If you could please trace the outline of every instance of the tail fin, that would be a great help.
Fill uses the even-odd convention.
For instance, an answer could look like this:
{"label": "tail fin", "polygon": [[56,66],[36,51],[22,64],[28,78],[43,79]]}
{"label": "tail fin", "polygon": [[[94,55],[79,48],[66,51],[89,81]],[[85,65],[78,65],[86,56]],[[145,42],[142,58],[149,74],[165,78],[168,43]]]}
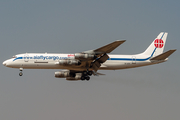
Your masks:
{"label": "tail fin", "polygon": [[165,46],[166,40],[168,33],[165,32],[161,32],[150,45],[143,53],[145,55],[151,55],[151,57],[154,57],[159,55],[162,54]]}

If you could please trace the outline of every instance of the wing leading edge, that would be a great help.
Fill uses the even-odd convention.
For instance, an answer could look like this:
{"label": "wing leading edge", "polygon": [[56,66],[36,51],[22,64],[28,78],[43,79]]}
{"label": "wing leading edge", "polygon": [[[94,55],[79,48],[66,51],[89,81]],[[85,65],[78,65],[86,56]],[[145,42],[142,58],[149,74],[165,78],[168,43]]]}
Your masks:
{"label": "wing leading edge", "polygon": [[99,55],[112,52],[112,51],[118,47],[120,45],[126,41],[127,40],[117,40],[113,42],[104,46],[94,50],[89,50],[82,53],[94,54]]}
{"label": "wing leading edge", "polygon": [[116,40],[116,41],[102,47],[95,50],[94,49],[95,52],[106,53],[110,53],[111,52],[120,45],[126,41],[127,40]]}

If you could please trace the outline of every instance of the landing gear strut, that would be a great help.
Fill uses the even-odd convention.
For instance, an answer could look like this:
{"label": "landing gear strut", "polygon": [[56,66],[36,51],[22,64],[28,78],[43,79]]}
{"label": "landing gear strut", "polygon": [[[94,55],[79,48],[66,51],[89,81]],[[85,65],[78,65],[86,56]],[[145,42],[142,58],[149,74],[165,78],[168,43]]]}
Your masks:
{"label": "landing gear strut", "polygon": [[22,70],[23,72],[23,68],[20,68],[20,71],[19,76],[22,76],[23,75]]}

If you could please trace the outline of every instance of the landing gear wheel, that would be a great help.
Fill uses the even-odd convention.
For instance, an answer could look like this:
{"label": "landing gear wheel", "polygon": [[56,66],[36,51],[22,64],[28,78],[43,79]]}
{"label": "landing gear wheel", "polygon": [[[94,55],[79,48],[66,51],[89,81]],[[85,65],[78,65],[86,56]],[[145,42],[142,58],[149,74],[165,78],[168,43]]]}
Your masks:
{"label": "landing gear wheel", "polygon": [[83,71],[82,73],[84,76],[87,75],[87,71]]}
{"label": "landing gear wheel", "polygon": [[92,71],[88,71],[87,73],[90,77],[93,73]]}
{"label": "landing gear wheel", "polygon": [[23,72],[23,68],[19,68],[20,71],[19,76],[22,76],[23,75],[22,70]]}
{"label": "landing gear wheel", "polygon": [[22,76],[24,74],[21,72],[20,71],[19,76]]}
{"label": "landing gear wheel", "polygon": [[85,76],[82,76],[81,79],[83,82],[85,80]]}
{"label": "landing gear wheel", "polygon": [[86,76],[86,80],[89,81],[90,79],[90,77],[88,76]]}

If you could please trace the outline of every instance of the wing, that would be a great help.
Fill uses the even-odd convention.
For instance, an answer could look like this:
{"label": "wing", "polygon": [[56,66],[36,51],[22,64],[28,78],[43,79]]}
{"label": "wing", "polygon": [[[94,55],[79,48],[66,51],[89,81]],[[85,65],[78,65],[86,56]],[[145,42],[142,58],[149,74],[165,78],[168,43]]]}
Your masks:
{"label": "wing", "polygon": [[104,46],[95,50],[94,51],[98,53],[110,53],[111,52],[120,45],[126,41],[124,40],[118,40],[114,42]]}
{"label": "wing", "polygon": [[66,71],[62,71],[58,72],[55,73],[55,77],[60,78],[66,78],[66,80],[84,80],[84,79],[88,80],[90,79],[89,75],[90,77],[92,74],[96,76],[100,75],[104,75],[106,74],[98,73],[97,71],[101,65],[101,64],[105,62],[105,61],[110,57],[106,54],[111,52],[120,45],[126,41],[124,40],[118,40],[116,41],[99,48],[94,50],[90,50],[79,53],[75,53],[72,58],[62,59],[55,63],[56,64],[67,66],[68,66]]}
{"label": "wing", "polygon": [[110,57],[106,54],[111,52],[120,45],[126,41],[124,40],[116,40],[116,41],[111,43],[99,48],[98,49],[85,51],[81,53],[76,53],[75,55],[75,59],[80,60],[82,64],[82,67],[84,67],[88,69],[90,68],[91,69],[95,71],[97,71],[101,65],[101,64],[105,62],[105,61]]}
{"label": "wing", "polygon": [[92,54],[96,54],[97,55],[106,53],[110,53],[111,52],[120,45],[126,41],[127,40],[116,40],[116,41],[111,43],[99,48],[94,50],[89,50],[82,53]]}
{"label": "wing", "polygon": [[87,71],[89,70],[97,72],[96,71],[98,70],[102,63],[103,63],[110,57],[106,54],[111,52],[120,45],[126,41],[124,40],[118,40],[116,41],[99,48],[94,50],[90,50],[79,53],[75,53],[73,56],[73,58],[62,59],[55,63],[56,64],[62,65],[65,66],[73,66],[68,68],[70,70],[79,70],[83,71],[87,70]]}

